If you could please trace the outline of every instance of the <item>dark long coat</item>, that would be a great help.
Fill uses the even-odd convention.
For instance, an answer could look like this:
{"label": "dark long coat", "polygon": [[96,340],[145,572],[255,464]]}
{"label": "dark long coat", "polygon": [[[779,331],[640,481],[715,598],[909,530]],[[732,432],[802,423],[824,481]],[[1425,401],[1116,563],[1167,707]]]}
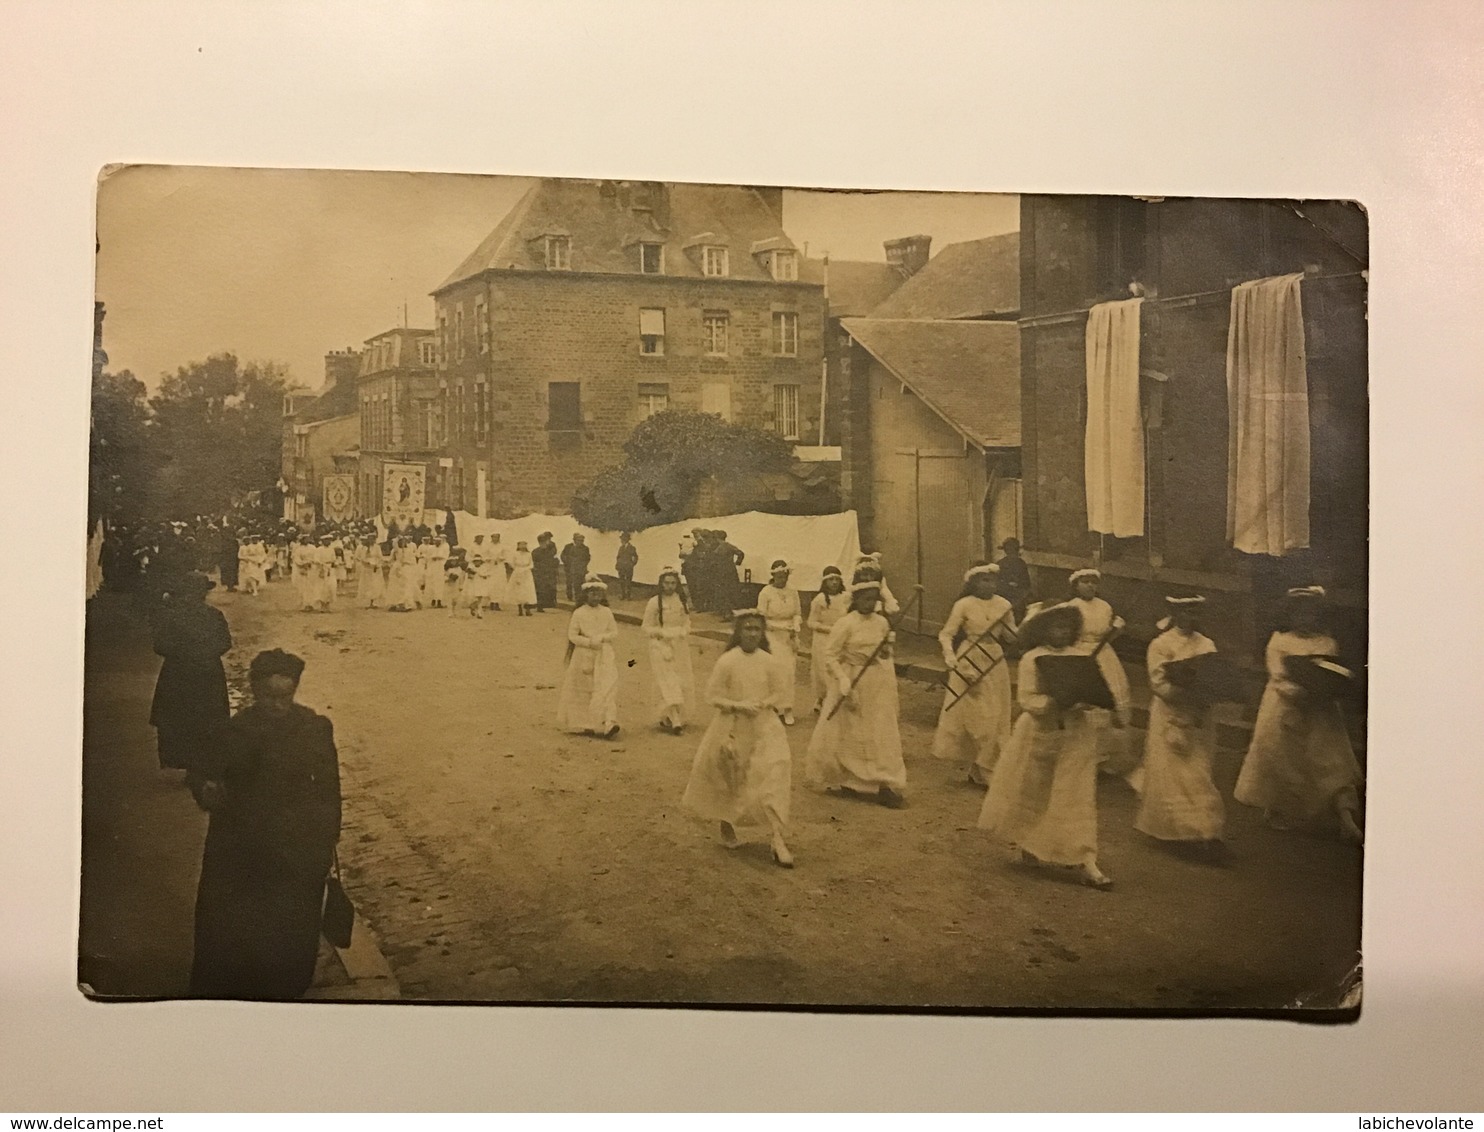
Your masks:
{"label": "dark long coat", "polygon": [[537,596],[537,605],[541,608],[551,608],[556,606],[560,566],[557,549],[553,543],[537,544],[531,552],[533,581]]}
{"label": "dark long coat", "polygon": [[221,657],[231,648],[232,640],[225,617],[221,611],[194,599],[175,599],[163,606],[154,617],[154,651],[164,658],[151,707],[150,722],[157,730],[161,767],[193,770],[230,717],[227,684]]}
{"label": "dark long coat", "polygon": [[206,777],[221,784],[223,797],[212,809],[196,902],[195,945],[190,994],[206,998],[289,999],[301,997],[312,983],[317,958],[325,883],[341,828],[341,800],[338,761],[330,720],[297,703],[286,716],[276,717],[253,705],[231,719]]}

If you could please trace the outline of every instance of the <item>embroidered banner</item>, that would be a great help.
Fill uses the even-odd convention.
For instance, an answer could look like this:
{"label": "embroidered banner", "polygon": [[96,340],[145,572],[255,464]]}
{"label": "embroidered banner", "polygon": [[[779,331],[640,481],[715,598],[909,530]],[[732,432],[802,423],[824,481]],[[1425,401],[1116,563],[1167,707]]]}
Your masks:
{"label": "embroidered banner", "polygon": [[331,521],[341,521],[351,518],[354,512],[355,492],[355,481],[352,475],[325,475],[322,487],[322,513],[324,518]]}
{"label": "embroidered banner", "polygon": [[402,529],[421,524],[423,520],[425,493],[425,467],[420,464],[385,464],[384,469],[384,486],[382,510],[382,522],[388,525],[394,522]]}

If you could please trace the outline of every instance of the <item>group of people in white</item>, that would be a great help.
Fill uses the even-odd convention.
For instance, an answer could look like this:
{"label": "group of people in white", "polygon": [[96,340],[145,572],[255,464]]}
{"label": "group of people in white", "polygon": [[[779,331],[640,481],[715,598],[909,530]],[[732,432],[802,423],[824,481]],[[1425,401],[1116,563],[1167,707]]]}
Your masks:
{"label": "group of people in white", "polygon": [[[1113,883],[1098,865],[1098,771],[1124,743],[1131,714],[1130,681],[1110,645],[1125,625],[1099,593],[1099,571],[1076,571],[1066,601],[1033,605],[1019,625],[1010,602],[997,593],[997,565],[974,565],[939,637],[948,676],[931,753],[960,763],[986,789],[977,824],[1008,847],[1017,863],[1068,869],[1086,885],[1105,890]],[[792,758],[788,732],[799,712],[795,679],[802,627],[812,630],[810,686],[816,718],[804,765],[808,785],[898,808],[907,802],[891,619],[901,611],[874,556],[861,556],[849,582],[831,566],[805,614],[785,561],[775,561],[755,608],[736,612],[731,639],[708,679],[703,698],[714,711],[695,756],[682,804],[695,816],[717,823],[724,845],[741,845],[738,827],[765,827],[776,863],[793,867],[788,835]],[[1268,680],[1235,793],[1236,801],[1263,809],[1270,824],[1284,828],[1322,825],[1359,841],[1361,772],[1338,704],[1293,680],[1289,656],[1333,657],[1338,648],[1324,628],[1325,592],[1302,586],[1286,596],[1285,625],[1267,645]],[[1199,688],[1174,681],[1170,665],[1217,650],[1200,629],[1204,596],[1169,596],[1168,613],[1146,655],[1152,701],[1143,755],[1128,777],[1141,798],[1135,827],[1155,840],[1187,844],[1216,861],[1224,858],[1225,805],[1212,776],[1217,743],[1211,701]],[[602,579],[589,576],[570,622],[557,722],[564,732],[610,738],[618,733],[621,674],[617,651],[618,628]],[[659,728],[681,735],[695,712],[690,606],[680,571],[667,567],[643,613]],[[1041,657],[1090,656],[1112,707],[1082,702],[1047,683]],[[1008,648],[1019,650],[1014,714]]]}
{"label": "group of people in white", "polygon": [[292,579],[301,612],[328,612],[345,596],[346,582],[356,580],[355,601],[363,607],[399,612],[430,608],[482,618],[487,610],[499,611],[509,605],[524,615],[538,604],[527,543],[519,541],[512,552],[501,543],[501,535],[475,535],[469,547],[451,546],[441,532],[422,539],[402,535],[382,540],[369,532],[359,538],[342,533],[326,533],[275,546],[262,537],[248,533],[240,541],[238,551],[238,584],[242,592],[255,596],[272,576]]}

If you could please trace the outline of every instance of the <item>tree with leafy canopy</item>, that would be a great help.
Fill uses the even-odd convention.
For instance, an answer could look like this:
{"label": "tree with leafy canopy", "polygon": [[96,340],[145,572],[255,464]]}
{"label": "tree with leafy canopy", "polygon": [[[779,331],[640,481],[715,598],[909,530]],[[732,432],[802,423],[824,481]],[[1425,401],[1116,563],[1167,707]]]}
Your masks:
{"label": "tree with leafy canopy", "polygon": [[157,458],[152,443],[151,417],[145,384],[127,370],[117,374],[101,373],[92,384],[90,423],[88,515],[90,525],[100,520],[108,524],[136,525],[150,511]]}
{"label": "tree with leafy canopy", "polygon": [[281,469],[283,395],[289,384],[286,368],[276,362],[251,362],[241,366],[236,356],[227,352],[179,368],[175,374],[165,377],[158,394],[150,399],[154,445],[158,461],[158,507],[164,515],[223,514],[236,508],[252,492],[263,492],[270,500]]}
{"label": "tree with leafy canopy", "polygon": [[641,421],[624,444],[626,463],[600,473],[573,494],[572,515],[581,524],[601,530],[640,530],[686,518],[702,483],[710,476],[727,483],[763,473],[786,471],[790,465],[793,444],[774,433],[728,422],[718,415],[685,410],[668,410]]}

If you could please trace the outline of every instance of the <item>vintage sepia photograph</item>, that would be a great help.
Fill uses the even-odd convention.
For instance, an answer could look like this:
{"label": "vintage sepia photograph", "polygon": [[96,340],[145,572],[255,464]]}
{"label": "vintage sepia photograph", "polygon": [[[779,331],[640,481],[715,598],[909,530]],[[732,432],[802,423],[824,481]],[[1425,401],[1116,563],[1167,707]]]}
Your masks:
{"label": "vintage sepia photograph", "polygon": [[1360,1012],[1368,638],[1368,215],[1355,201],[894,191],[454,174],[120,165],[99,174],[91,415],[78,986],[89,998],[1088,1012],[1352,1019]]}

